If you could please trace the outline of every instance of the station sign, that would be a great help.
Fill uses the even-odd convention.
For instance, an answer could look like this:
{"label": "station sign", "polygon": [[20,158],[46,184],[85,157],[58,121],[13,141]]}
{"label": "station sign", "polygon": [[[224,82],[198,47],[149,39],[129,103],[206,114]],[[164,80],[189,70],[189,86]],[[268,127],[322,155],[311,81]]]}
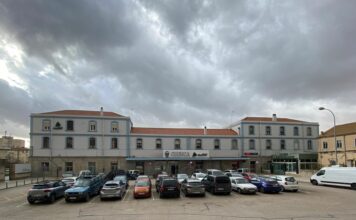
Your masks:
{"label": "station sign", "polygon": [[163,157],[166,158],[203,158],[209,158],[209,151],[207,150],[164,150],[163,153]]}

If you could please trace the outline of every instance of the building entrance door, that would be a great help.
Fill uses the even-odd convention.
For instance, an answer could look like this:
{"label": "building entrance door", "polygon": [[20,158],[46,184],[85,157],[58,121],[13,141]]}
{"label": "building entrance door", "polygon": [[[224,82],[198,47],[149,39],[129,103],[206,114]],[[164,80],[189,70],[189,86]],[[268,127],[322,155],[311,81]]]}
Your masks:
{"label": "building entrance door", "polygon": [[175,175],[178,174],[179,168],[178,170],[178,165],[174,164],[172,165],[171,166],[171,175]]}

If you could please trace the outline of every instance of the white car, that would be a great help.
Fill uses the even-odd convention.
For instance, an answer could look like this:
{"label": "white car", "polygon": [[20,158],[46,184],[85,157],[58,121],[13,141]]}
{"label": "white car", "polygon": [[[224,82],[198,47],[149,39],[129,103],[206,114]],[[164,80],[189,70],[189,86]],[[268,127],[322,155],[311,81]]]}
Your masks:
{"label": "white car", "polygon": [[63,182],[67,185],[67,186],[72,187],[77,179],[77,177],[65,177],[67,178],[63,178],[62,181]]}
{"label": "white car", "polygon": [[231,186],[232,190],[234,190],[241,194],[243,193],[250,194],[255,194],[257,191],[257,187],[249,182],[249,181],[242,177],[232,177],[230,178],[231,182]]}
{"label": "white car", "polygon": [[189,178],[187,174],[177,174],[177,179],[180,185],[183,181],[184,181],[184,180]]}
{"label": "white car", "polygon": [[197,179],[201,181],[207,174],[203,173],[193,173],[191,177],[193,179]]}
{"label": "white car", "polygon": [[298,181],[293,177],[291,176],[278,175],[276,176],[272,176],[269,178],[275,179],[282,187],[282,191],[290,191],[297,192],[299,189]]}

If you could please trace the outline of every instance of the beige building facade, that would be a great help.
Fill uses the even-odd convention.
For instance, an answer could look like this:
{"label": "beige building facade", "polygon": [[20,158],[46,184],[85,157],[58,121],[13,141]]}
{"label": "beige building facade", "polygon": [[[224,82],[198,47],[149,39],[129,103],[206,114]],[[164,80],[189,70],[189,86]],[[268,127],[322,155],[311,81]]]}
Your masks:
{"label": "beige building facade", "polygon": [[336,151],[337,153],[337,160],[339,165],[350,167],[356,167],[356,122],[352,122],[354,123],[350,123],[336,126],[336,146],[335,148],[334,127],[331,128],[325,132],[322,132],[319,138],[318,155],[318,159],[320,166],[328,166],[332,165],[336,163]]}
{"label": "beige building facade", "polygon": [[0,138],[0,159],[4,160],[8,163],[28,163],[29,161],[29,149],[25,147],[25,141],[20,139],[15,139],[11,136],[4,136]]}

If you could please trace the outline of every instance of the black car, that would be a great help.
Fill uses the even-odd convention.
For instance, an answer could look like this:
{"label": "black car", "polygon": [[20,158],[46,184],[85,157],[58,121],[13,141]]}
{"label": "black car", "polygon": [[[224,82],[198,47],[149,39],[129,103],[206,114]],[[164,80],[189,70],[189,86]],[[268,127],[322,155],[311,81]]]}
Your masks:
{"label": "black car", "polygon": [[160,184],[164,178],[168,178],[170,177],[166,174],[158,174],[157,178],[156,179],[155,185],[156,187],[156,191],[159,192]]}
{"label": "black car", "polygon": [[162,198],[167,196],[171,197],[175,197],[179,198],[180,196],[180,188],[178,180],[174,178],[163,178],[159,186],[159,190],[158,190],[160,198]]}
{"label": "black car", "polygon": [[210,192],[214,194],[220,193],[229,195],[231,192],[231,182],[229,177],[224,174],[220,175],[209,175],[203,178],[203,179],[201,182],[204,184],[205,190]]}
{"label": "black car", "polygon": [[36,202],[36,201],[43,202],[48,202],[53,203],[56,199],[64,196],[64,194],[65,190],[69,188],[64,182],[54,180],[56,181],[48,181],[35,184],[32,187],[28,192],[27,199],[30,204],[32,204]]}

